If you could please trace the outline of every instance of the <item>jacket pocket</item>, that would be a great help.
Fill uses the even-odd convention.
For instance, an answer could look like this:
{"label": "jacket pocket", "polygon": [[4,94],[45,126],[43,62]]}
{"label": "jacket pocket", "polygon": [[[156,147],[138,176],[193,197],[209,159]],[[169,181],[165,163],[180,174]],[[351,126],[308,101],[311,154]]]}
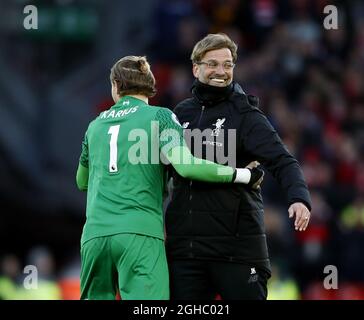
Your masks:
{"label": "jacket pocket", "polygon": [[238,214],[238,216],[235,235],[238,237],[242,237],[248,235],[260,235],[265,233],[264,222],[264,210],[260,209],[256,209],[254,210],[241,210]]}
{"label": "jacket pocket", "polygon": [[191,225],[192,235],[197,236],[230,236],[235,235],[238,220],[238,216],[240,201],[239,197],[234,199],[231,199],[230,208],[226,208],[225,210],[215,210],[206,208],[205,210],[198,210],[192,211],[191,216]]}

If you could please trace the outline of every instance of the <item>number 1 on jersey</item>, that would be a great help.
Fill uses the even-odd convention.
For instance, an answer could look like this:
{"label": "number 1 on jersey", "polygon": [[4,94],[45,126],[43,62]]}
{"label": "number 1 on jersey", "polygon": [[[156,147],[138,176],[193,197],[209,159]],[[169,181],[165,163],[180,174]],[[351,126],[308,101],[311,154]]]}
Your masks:
{"label": "number 1 on jersey", "polygon": [[118,171],[117,162],[117,140],[119,132],[120,125],[110,126],[108,133],[109,134],[111,135],[110,142],[110,153],[109,168],[109,172],[114,173]]}

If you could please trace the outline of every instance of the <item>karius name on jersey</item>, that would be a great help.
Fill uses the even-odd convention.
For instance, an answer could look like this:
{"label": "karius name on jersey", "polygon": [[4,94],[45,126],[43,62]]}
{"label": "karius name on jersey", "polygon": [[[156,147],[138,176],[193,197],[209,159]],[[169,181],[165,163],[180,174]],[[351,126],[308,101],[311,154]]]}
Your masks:
{"label": "karius name on jersey", "polygon": [[130,113],[133,113],[137,111],[138,110],[138,106],[136,106],[134,107],[117,111],[115,110],[108,110],[101,113],[100,116],[101,119],[114,118],[119,118],[124,116]]}

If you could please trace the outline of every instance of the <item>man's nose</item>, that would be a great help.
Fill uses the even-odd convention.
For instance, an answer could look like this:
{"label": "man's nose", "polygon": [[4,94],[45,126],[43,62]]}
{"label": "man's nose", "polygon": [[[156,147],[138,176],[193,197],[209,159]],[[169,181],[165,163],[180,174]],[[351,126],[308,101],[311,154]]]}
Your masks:
{"label": "man's nose", "polygon": [[220,75],[224,75],[225,74],[225,70],[222,64],[218,64],[215,72]]}

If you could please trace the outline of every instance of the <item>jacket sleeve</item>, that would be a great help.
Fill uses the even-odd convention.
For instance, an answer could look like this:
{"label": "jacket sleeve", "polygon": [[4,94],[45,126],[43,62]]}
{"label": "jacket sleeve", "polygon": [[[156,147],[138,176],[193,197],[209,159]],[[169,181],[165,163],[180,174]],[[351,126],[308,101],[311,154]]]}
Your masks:
{"label": "jacket sleeve", "polygon": [[242,139],[244,148],[254,159],[259,161],[274,177],[286,193],[289,205],[296,202],[303,202],[311,211],[311,201],[309,191],[302,172],[298,162],[290,153],[284,144],[276,131],[264,115],[257,111],[248,112],[243,122]]}

